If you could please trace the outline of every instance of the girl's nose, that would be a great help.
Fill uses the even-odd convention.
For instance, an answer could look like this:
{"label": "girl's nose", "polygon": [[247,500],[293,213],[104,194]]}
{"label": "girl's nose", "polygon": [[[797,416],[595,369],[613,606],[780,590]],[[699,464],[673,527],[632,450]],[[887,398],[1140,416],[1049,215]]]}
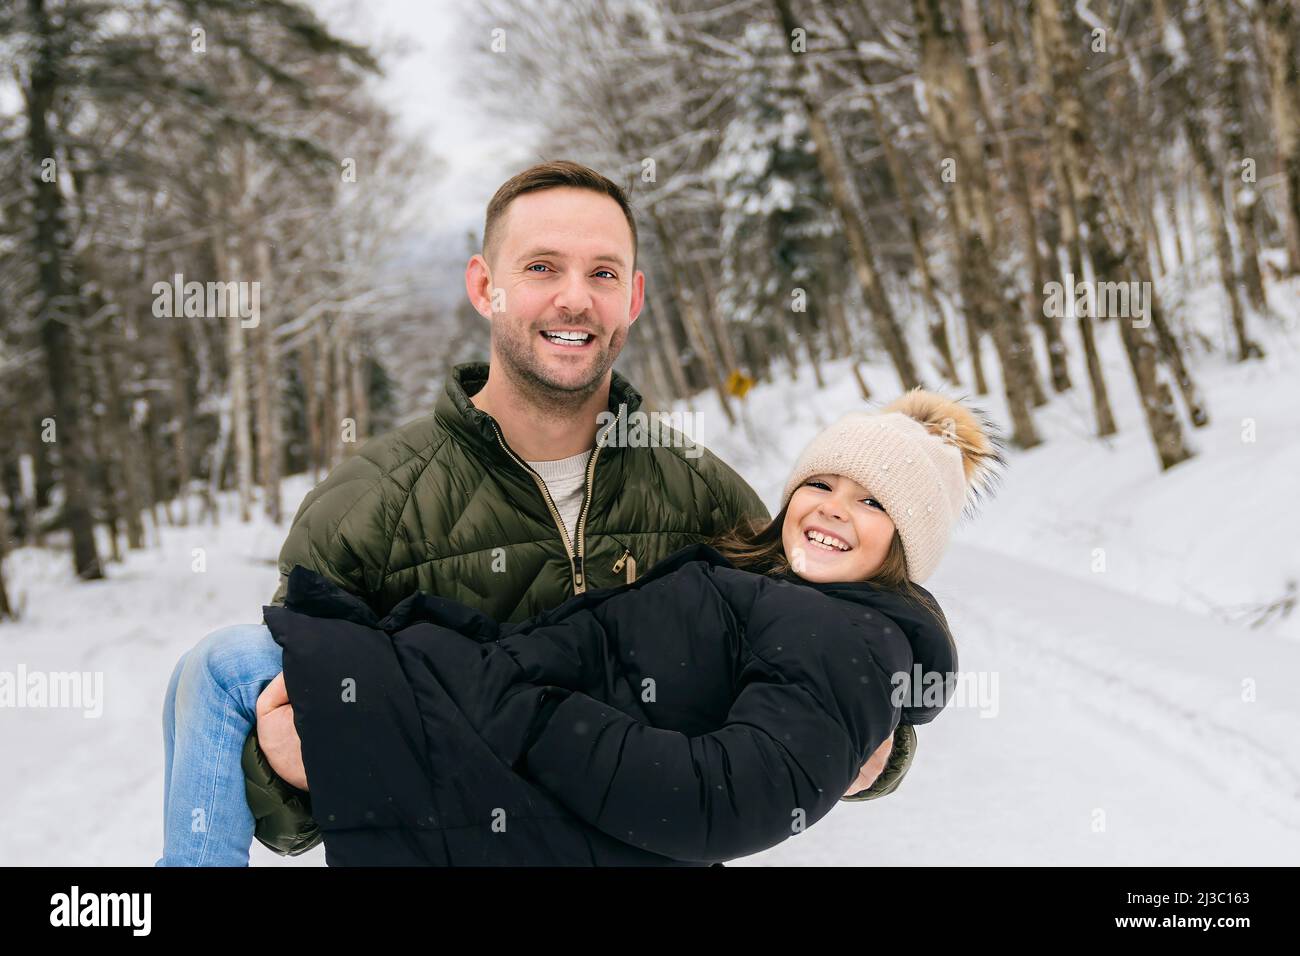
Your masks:
{"label": "girl's nose", "polygon": [[818,507],[824,512],[840,521],[846,520],[845,517],[847,511],[844,505],[838,501],[833,500],[824,503]]}

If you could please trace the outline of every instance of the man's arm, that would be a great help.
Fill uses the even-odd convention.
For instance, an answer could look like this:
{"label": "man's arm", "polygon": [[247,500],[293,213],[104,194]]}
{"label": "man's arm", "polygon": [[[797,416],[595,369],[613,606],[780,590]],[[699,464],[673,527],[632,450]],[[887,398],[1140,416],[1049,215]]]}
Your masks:
{"label": "man's arm", "polygon": [[280,855],[296,856],[316,846],[323,837],[312,816],[310,797],[306,792],[293,788],[275,774],[257,744],[257,733],[255,729],[246,740],[241,757],[241,767],[245,776],[247,801],[255,819],[255,835],[258,841]]}
{"label": "man's arm", "polygon": [[771,515],[753,488],[733,469],[710,451],[704,449],[697,469],[718,501],[717,521],[710,534],[719,534],[746,522],[757,522],[764,526],[771,521]]}
{"label": "man's arm", "polygon": [[899,724],[893,735],[893,743],[886,766],[870,787],[850,796],[842,796],[841,800],[856,802],[870,800],[894,792],[910,767],[914,757],[916,745],[916,735],[912,724]]}
{"label": "man's arm", "polygon": [[282,606],[287,588],[287,578],[294,566],[301,565],[320,574],[344,589],[372,603],[388,555],[383,533],[376,523],[376,517],[382,518],[382,470],[377,462],[359,453],[338,466],[304,498],[297,511],[279,555],[279,584],[270,604]]}
{"label": "man's arm", "polygon": [[[384,472],[379,462],[360,452],[340,465],[307,495],[299,507],[279,556],[280,585],[270,603],[283,606],[289,572],[297,565],[305,566],[371,603],[388,553],[382,532],[383,503],[380,495]],[[312,817],[308,793],[289,784],[276,773],[259,742],[258,733],[276,734],[273,751],[282,753],[291,742],[284,735],[293,729],[290,706],[285,704],[273,725],[259,714],[258,727],[247,738],[241,762],[249,804],[255,816],[255,836],[263,845],[282,855],[297,855],[320,843],[321,835]]]}

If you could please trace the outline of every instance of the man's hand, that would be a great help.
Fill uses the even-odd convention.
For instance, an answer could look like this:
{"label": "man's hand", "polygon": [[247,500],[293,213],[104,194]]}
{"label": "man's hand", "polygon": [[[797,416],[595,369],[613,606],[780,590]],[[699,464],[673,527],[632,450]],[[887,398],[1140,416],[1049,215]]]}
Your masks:
{"label": "man's hand", "polygon": [[280,672],[259,696],[256,705],[258,742],[273,770],[289,784],[304,791],[309,790],[301,750],[301,743],[295,727],[292,707],[289,703],[283,672]]}
{"label": "man's hand", "polygon": [[847,797],[866,789],[870,787],[885,767],[892,749],[893,732],[877,749],[859,771],[858,775],[843,796]]}

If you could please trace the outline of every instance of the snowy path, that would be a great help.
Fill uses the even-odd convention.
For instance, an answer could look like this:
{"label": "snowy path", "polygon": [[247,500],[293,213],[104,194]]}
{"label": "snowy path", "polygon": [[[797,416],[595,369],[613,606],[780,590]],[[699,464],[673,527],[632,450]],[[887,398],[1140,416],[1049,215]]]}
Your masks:
{"label": "snowy path", "polygon": [[[261,606],[275,590],[274,557],[287,528],[260,523],[242,527],[229,515],[220,527],[163,528],[163,545],[128,555],[124,564],[109,566],[110,579],[85,585],[72,582],[65,553],[24,548],[8,564],[13,590],[26,604],[23,620],[0,627],[0,670],[13,672],[20,662],[29,671],[101,671],[104,675],[102,716],[90,719],[73,710],[24,708],[0,711],[0,754],[6,781],[0,788],[0,865],[151,865],[161,852],[162,774],[161,706],[166,684],[177,658],[208,632],[222,625],[259,620]],[[289,862],[258,846],[252,855],[255,863],[323,863],[323,850]],[[193,571],[194,548],[205,550],[206,571]],[[297,478],[286,486],[291,495],[306,490]]]}
{"label": "snowy path", "polygon": [[[743,863],[788,865],[809,864],[1294,864],[1300,860],[1300,700],[1293,689],[1300,669],[1300,645],[1234,627],[1028,564],[969,545],[957,545],[931,583],[958,641],[961,670],[998,673],[996,716],[982,717],[976,699],[963,708],[951,707],[918,731],[917,761],[896,794],[865,804],[842,804],[810,831]],[[1255,681],[1256,702],[1242,701],[1242,680]],[[1096,811],[1104,813],[1104,831],[1093,832]]]}

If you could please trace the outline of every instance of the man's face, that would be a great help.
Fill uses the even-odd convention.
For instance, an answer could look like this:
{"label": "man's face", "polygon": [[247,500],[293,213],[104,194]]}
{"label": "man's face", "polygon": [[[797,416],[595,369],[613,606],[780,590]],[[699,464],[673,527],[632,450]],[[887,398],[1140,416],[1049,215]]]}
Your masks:
{"label": "man's face", "polygon": [[632,233],[619,205],[611,198],[589,190],[561,187],[522,194],[510,204],[497,229],[497,245],[490,264],[477,255],[467,267],[467,289],[477,309],[492,321],[493,359],[507,365],[506,372],[522,386],[545,393],[589,394],[599,387],[618,355],[642,306],[644,276],[632,270]]}

